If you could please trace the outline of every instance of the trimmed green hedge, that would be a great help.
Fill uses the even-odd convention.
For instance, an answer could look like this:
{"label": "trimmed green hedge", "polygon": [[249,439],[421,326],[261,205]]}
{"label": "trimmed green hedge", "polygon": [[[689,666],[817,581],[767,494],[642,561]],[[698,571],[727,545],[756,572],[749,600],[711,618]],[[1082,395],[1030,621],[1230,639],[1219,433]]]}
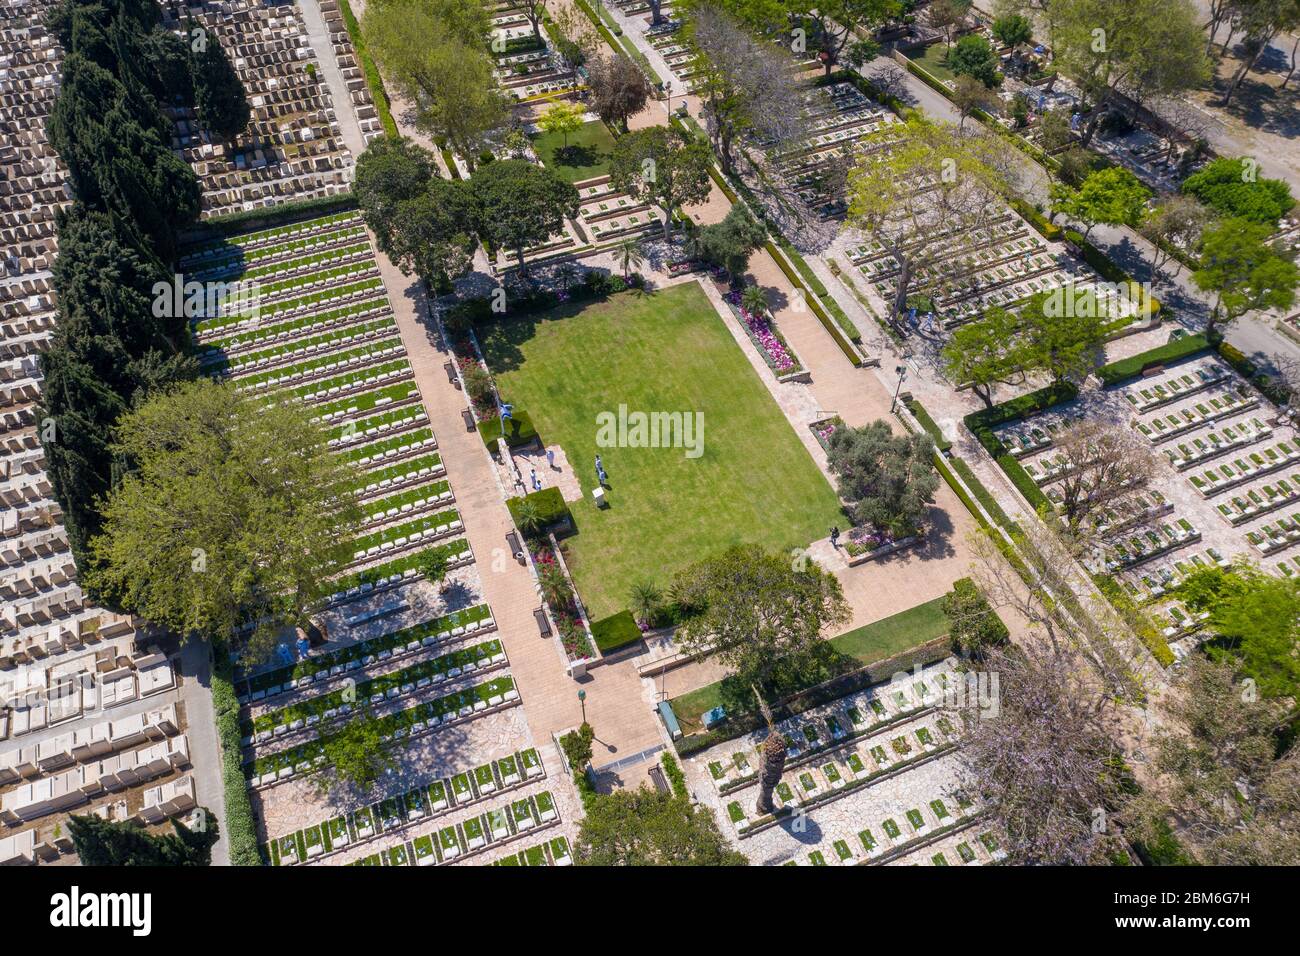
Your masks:
{"label": "trimmed green hedge", "polygon": [[[512,418],[505,420],[505,436],[508,447],[515,448],[525,446],[537,439],[538,433],[526,411],[515,409],[512,414]],[[502,435],[502,420],[495,416],[489,420],[479,422],[477,427],[483,442],[491,448]]]}
{"label": "trimmed green hedge", "polygon": [[1292,393],[1285,383],[1268,375],[1260,370],[1239,350],[1225,341],[1219,340],[1217,346],[1217,353],[1240,374],[1247,379],[1271,401],[1279,405],[1285,405],[1292,400]]}
{"label": "trimmed green hedge", "polygon": [[952,442],[943,436],[942,431],[919,401],[913,398],[906,401],[906,406],[922,427],[933,439],[936,449],[940,452],[948,452],[952,447]]}
{"label": "trimmed green hedge", "polygon": [[1052,223],[1036,209],[1023,199],[1017,197],[1011,199],[1009,203],[1016,212],[1033,226],[1042,236],[1050,241],[1060,240],[1064,231],[1061,226]]}
{"label": "trimmed green hedge", "polygon": [[202,239],[204,234],[229,235],[280,225],[290,222],[357,208],[358,203],[355,197],[350,193],[292,201],[273,206],[235,212],[202,220],[196,228],[194,238]]}
{"label": "trimmed green hedge", "polygon": [[1022,420],[1032,414],[1076,398],[1079,390],[1071,382],[1059,382],[1001,404],[969,414],[963,419],[967,428],[990,454],[1034,509],[1051,508],[1050,501],[1016,459],[1006,448],[993,432],[994,427],[1011,422]]}
{"label": "trimmed green hedge", "polygon": [[1144,352],[1097,368],[1095,373],[1104,386],[1113,386],[1138,377],[1151,368],[1187,358],[1209,349],[1210,345],[1204,335],[1197,334],[1185,336]]}
{"label": "trimmed green hedge", "polygon": [[[1082,234],[1067,228],[1063,233],[1067,239],[1079,248],[1086,263],[1105,279],[1114,284],[1137,282],[1128,273],[1115,263],[1106,254],[1086,240]],[[1149,305],[1149,315],[1158,315],[1163,305],[1157,300],[1147,295],[1139,283],[1138,290]]]}
{"label": "trimmed green hedge", "polygon": [[591,631],[596,646],[603,655],[625,648],[641,640],[642,634],[630,610],[623,610],[591,624]]}
{"label": "trimmed green hedge", "polygon": [[519,507],[521,502],[526,500],[536,505],[539,512],[543,528],[548,528],[554,525],[571,520],[571,513],[558,488],[550,487],[522,496],[513,497],[507,500],[507,506],[512,518],[517,526],[519,525]]}
{"label": "trimmed green hedge", "polygon": [[674,756],[666,750],[661,755],[661,762],[664,772],[670,783],[673,793],[678,797],[684,799],[688,798],[689,794],[684,774]]}
{"label": "trimmed green hedge", "polygon": [[347,0],[340,0],[341,11],[349,37],[361,63],[363,72],[383,128],[386,134],[394,138],[400,138],[400,133],[391,113],[390,103],[378,69],[367,47],[358,22]]}
{"label": "trimmed green hedge", "polygon": [[226,830],[231,866],[261,866],[263,862],[242,762],[238,698],[233,686],[233,669],[225,642],[213,641],[212,650],[213,661],[211,679],[211,688],[216,728],[220,744]]}

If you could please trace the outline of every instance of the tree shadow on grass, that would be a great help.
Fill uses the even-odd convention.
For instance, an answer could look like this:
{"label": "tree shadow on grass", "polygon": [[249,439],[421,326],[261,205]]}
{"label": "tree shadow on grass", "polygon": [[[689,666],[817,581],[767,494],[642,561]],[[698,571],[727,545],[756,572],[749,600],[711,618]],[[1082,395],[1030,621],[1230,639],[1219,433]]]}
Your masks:
{"label": "tree shadow on grass", "polygon": [[566,147],[560,147],[554,150],[552,157],[555,165],[578,169],[582,169],[600,165],[604,160],[604,154],[594,146],[583,144],[572,144]]}

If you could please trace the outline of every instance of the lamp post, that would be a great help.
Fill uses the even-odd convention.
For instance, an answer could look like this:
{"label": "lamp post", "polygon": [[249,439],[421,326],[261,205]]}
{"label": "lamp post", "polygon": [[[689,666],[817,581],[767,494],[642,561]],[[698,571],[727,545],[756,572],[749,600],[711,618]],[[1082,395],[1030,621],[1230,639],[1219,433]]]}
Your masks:
{"label": "lamp post", "polygon": [[893,399],[891,402],[891,414],[895,411],[901,388],[907,373],[907,366],[900,365],[896,367],[896,372],[899,377]]}
{"label": "lamp post", "polygon": [[576,693],[582,709],[582,723],[586,724],[585,709],[585,704],[586,694],[585,690],[580,690]]}

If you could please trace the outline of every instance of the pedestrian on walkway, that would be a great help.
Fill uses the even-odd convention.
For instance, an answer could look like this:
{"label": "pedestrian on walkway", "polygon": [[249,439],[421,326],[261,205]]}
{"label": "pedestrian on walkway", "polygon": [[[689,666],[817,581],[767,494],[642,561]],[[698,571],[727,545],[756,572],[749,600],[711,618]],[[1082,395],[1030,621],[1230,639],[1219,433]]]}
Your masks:
{"label": "pedestrian on walkway", "polygon": [[836,526],[833,525],[830,530],[830,540],[833,548],[838,549],[838,540],[840,536],[840,529]]}
{"label": "pedestrian on walkway", "polygon": [[555,453],[553,449],[547,449],[546,454],[549,467],[553,470],[556,470],[555,461]]}
{"label": "pedestrian on walkway", "polygon": [[530,469],[530,478],[533,490],[538,491],[542,489],[542,484],[536,473],[535,467],[534,469]]}

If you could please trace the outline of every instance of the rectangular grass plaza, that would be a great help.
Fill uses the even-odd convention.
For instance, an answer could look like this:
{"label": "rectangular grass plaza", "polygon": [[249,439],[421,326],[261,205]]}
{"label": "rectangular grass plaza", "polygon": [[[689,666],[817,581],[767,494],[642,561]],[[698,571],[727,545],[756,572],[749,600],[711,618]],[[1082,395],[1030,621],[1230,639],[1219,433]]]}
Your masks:
{"label": "rectangular grass plaza", "polygon": [[[739,542],[789,550],[826,536],[831,524],[845,525],[837,496],[700,287],[693,281],[652,293],[629,291],[600,302],[562,307],[536,316],[506,320],[479,329],[483,348],[504,400],[529,413],[544,443],[561,446],[580,480],[584,499],[571,505],[578,533],[567,541],[566,554],[581,595],[594,620],[628,607],[631,586],[646,579],[666,588],[675,571]],[[682,447],[598,447],[598,414],[617,413],[621,404],[631,412],[702,413],[702,454],[692,459]],[[608,508],[598,510],[589,496],[597,481],[593,460],[600,454],[609,479]]]}

